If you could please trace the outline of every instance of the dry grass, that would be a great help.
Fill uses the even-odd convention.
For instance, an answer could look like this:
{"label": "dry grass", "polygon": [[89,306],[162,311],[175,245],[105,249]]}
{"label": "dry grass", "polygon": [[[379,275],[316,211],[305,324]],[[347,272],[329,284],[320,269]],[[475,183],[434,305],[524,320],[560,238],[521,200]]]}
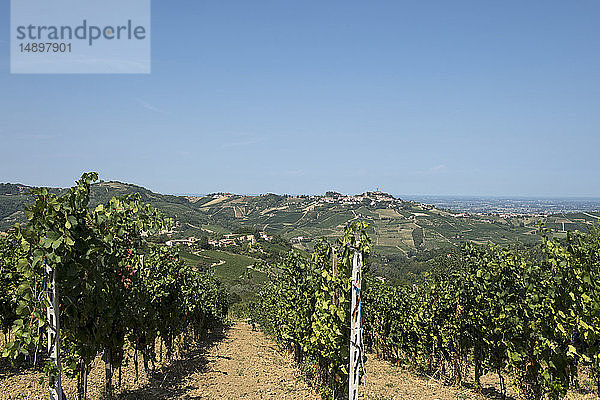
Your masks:
{"label": "dry grass", "polygon": [[[177,357],[158,366],[154,374],[145,375],[140,361],[140,376],[136,382],[133,362],[122,368],[122,385],[116,389],[116,398],[120,400],[146,399],[150,400],[167,399],[189,400],[210,399],[281,399],[318,400],[320,396],[300,378],[300,374],[287,353],[282,351],[261,332],[252,330],[250,326],[242,321],[229,328],[220,326],[211,330],[201,343],[192,344]],[[467,380],[462,386],[449,386],[437,379],[425,376],[418,376],[409,370],[378,359],[373,355],[368,355],[366,365],[366,373],[361,389],[361,400],[443,400],[466,399],[489,400],[501,398],[497,375],[487,375],[482,378],[483,390],[479,393],[473,390],[472,382]],[[47,388],[38,382],[41,373],[28,370],[11,371],[6,364],[0,364],[0,399],[43,399],[47,397]],[[104,364],[97,358],[89,378],[89,399],[101,399],[104,379]],[[568,393],[567,400],[589,400],[597,398],[592,392],[586,372],[582,370],[581,377],[585,391]],[[75,382],[64,377],[64,387],[69,398],[74,398]],[[516,389],[509,383],[507,400],[517,400]]]}

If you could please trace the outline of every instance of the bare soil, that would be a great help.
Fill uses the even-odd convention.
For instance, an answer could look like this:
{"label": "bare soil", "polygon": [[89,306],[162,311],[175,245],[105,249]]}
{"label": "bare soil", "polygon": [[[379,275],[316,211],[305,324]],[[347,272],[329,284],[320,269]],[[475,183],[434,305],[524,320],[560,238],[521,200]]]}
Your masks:
{"label": "bare soil", "polygon": [[[200,344],[184,344],[185,349],[178,355],[157,365],[155,371],[145,375],[141,362],[137,381],[134,367],[132,362],[121,369],[121,384],[115,391],[117,400],[146,399],[150,400],[165,399],[189,400],[212,399],[245,399],[249,400],[280,399],[319,400],[319,395],[303,379],[299,371],[293,364],[291,356],[281,349],[261,332],[255,331],[246,323],[238,322],[229,327],[218,327],[211,330]],[[476,393],[469,382],[460,387],[444,385],[440,380],[425,376],[419,376],[403,367],[396,366],[369,355],[366,364],[366,373],[361,389],[361,400],[408,400],[501,399],[497,376],[490,375],[483,377],[483,392]],[[0,363],[0,400],[27,399],[47,399],[47,387],[38,381],[43,373],[29,370],[14,371],[5,364]],[[89,379],[89,400],[103,399],[104,365],[99,357],[94,363]],[[75,381],[63,376],[63,386],[69,399],[75,398]],[[567,400],[584,400],[596,398],[589,389],[581,393],[569,393]],[[515,390],[509,385],[508,400],[517,398]],[[118,372],[115,372],[115,383],[118,384]]]}

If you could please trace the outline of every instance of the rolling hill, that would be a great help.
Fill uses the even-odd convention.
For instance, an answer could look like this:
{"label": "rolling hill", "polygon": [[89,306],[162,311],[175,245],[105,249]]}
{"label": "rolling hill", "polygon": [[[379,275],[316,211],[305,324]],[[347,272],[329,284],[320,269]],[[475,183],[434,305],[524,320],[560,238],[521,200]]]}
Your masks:
{"label": "rolling hill", "polygon": [[[202,234],[212,236],[229,233],[242,227],[256,229],[280,235],[289,240],[298,248],[310,250],[316,239],[322,237],[338,237],[347,222],[358,219],[370,221],[375,251],[382,255],[414,255],[421,251],[453,247],[467,241],[507,244],[516,242],[532,243],[538,240],[538,221],[542,221],[559,236],[568,230],[587,231],[591,225],[600,221],[599,213],[582,213],[545,216],[537,215],[517,215],[495,214],[477,215],[453,212],[414,202],[401,200],[383,192],[369,192],[352,196],[331,192],[321,196],[311,195],[296,196],[269,194],[254,196],[219,193],[202,196],[179,196],[158,194],[139,186],[112,181],[94,184],[92,188],[91,206],[108,201],[112,197],[138,192],[142,200],[161,210],[177,222],[173,237],[184,237]],[[25,221],[24,208],[30,199],[28,186],[15,184],[0,184],[0,230],[8,230],[14,223]],[[56,188],[51,190],[59,194],[63,189]]]}

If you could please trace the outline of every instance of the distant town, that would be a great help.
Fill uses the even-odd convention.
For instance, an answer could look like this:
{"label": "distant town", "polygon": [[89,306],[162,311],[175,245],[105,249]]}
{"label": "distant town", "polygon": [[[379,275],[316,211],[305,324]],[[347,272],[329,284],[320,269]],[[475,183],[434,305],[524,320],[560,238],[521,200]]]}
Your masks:
{"label": "distant town", "polygon": [[550,215],[564,213],[591,212],[600,210],[600,198],[536,198],[516,197],[512,198],[506,197],[429,196],[406,196],[405,198],[421,203],[431,204],[438,208],[446,209],[459,212],[464,212],[472,214],[502,214],[514,216],[523,215]]}

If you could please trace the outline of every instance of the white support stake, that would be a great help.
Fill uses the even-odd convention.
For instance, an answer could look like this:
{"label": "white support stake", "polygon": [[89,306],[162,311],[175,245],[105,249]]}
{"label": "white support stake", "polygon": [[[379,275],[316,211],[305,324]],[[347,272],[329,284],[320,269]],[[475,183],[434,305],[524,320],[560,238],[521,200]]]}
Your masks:
{"label": "white support stake", "polygon": [[49,380],[49,390],[50,400],[63,400],[64,396],[61,385],[60,334],[60,321],[59,317],[60,313],[56,285],[56,270],[46,264],[48,305],[47,308],[47,317],[48,327],[47,332],[48,350],[50,361],[55,364],[58,370],[57,378]]}
{"label": "white support stake", "polygon": [[[331,247],[332,253],[332,274],[334,281],[337,277],[338,273],[338,264],[336,251],[335,247]],[[332,399],[336,400],[336,392],[335,377],[332,373],[330,382],[332,393]],[[337,307],[338,303],[339,294],[336,288],[333,295],[332,300],[333,305]]]}
{"label": "white support stake", "polygon": [[358,393],[360,366],[363,354],[362,355],[363,348],[361,327],[361,306],[360,295],[362,276],[362,253],[355,249],[353,257],[351,306],[351,321],[350,344],[349,379],[349,400],[358,400]]}

